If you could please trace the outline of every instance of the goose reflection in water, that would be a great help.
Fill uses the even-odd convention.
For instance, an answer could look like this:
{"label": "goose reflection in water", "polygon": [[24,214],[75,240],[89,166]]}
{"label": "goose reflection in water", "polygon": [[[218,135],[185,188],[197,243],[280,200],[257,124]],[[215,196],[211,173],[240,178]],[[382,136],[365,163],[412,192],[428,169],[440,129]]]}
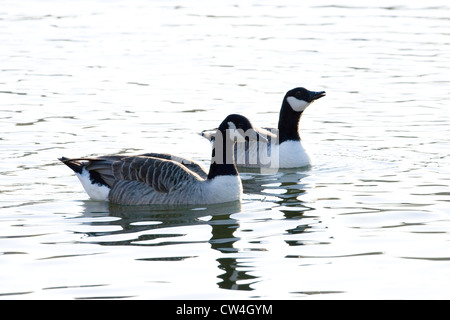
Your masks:
{"label": "goose reflection in water", "polygon": [[283,212],[287,219],[296,218],[300,218],[307,211],[314,209],[305,205],[305,204],[301,199],[301,197],[309,187],[306,183],[302,183],[302,179],[308,176],[308,171],[301,171],[294,169],[284,169],[272,175],[259,174],[254,171],[253,172],[249,171],[240,172],[243,179],[243,184],[244,192],[251,195],[261,196],[263,201],[271,201],[277,204],[281,207],[280,211]]}
{"label": "goose reflection in water", "polygon": [[[117,220],[101,221],[83,221],[83,224],[101,226],[118,226],[121,230],[104,232],[85,232],[84,234],[89,238],[87,242],[106,246],[123,245],[146,246],[160,246],[174,244],[194,243],[197,241],[186,241],[179,238],[185,235],[186,231],[183,227],[199,225],[210,225],[212,236],[208,241],[212,248],[226,254],[238,251],[232,245],[240,239],[234,236],[234,232],[239,228],[239,222],[231,216],[241,211],[241,205],[239,201],[225,204],[213,205],[206,207],[187,207],[179,208],[159,206],[123,206],[91,201],[87,201],[83,203],[84,211],[82,218],[105,216],[117,217]],[[219,288],[241,290],[251,290],[250,283],[239,284],[240,281],[254,278],[245,271],[239,271],[239,263],[236,258],[218,258],[218,268],[225,273],[217,275],[221,280],[218,284]],[[194,257],[192,256],[164,256],[138,259],[146,261],[178,261]],[[171,228],[170,232],[164,233],[156,233],[151,230]],[[173,233],[174,228],[179,227],[179,232]],[[130,237],[124,237],[127,233]],[[113,240],[116,235],[117,240]]]}
{"label": "goose reflection in water", "polygon": [[[92,231],[92,228],[86,228],[91,231],[81,232],[87,237],[84,242],[108,246],[123,245],[140,246],[160,246],[206,242],[210,243],[211,248],[225,254],[216,259],[220,273],[217,277],[221,279],[217,284],[220,288],[236,290],[253,290],[251,286],[258,281],[258,277],[251,274],[252,267],[247,264],[249,258],[226,256],[231,253],[239,253],[239,249],[235,248],[235,243],[241,239],[234,234],[240,227],[239,221],[232,216],[243,211],[239,201],[223,204],[203,206],[170,207],[166,206],[124,206],[92,201],[83,202],[84,215],[76,218],[83,218],[82,225],[99,226],[117,227],[115,231]],[[274,176],[270,175],[257,175],[243,181],[244,189],[247,194],[264,196],[263,201],[270,201],[284,208],[279,211],[284,213],[286,219],[300,219],[304,211],[312,209],[304,206],[298,196],[305,192],[304,187],[300,182],[303,175],[293,171]],[[211,238],[203,240],[184,240],[183,237],[189,232],[184,228],[198,225],[211,225]],[[144,261],[178,261],[195,257],[171,255],[167,249],[168,255],[163,257],[158,256],[136,259]],[[118,219],[95,219],[99,217],[115,217]],[[284,230],[288,233],[297,232],[292,230]],[[166,228],[169,232],[159,232]]]}

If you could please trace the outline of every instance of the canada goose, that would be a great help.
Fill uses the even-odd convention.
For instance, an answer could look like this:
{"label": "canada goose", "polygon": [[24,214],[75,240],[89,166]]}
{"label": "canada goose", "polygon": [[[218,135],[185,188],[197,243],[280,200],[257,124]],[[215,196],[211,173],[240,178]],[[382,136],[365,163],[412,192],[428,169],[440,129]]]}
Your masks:
{"label": "canada goose", "polygon": [[214,145],[210,167],[208,172],[199,164],[188,159],[167,154],[149,153],[136,156],[117,155],[70,159],[63,157],[59,159],[74,171],[88,194],[93,200],[107,201],[118,204],[131,205],[166,204],[212,204],[240,200],[242,195],[242,184],[234,162],[234,145],[236,139],[243,139],[243,133],[247,134],[253,127],[249,120],[242,115],[232,114],[225,118],[216,131]]}
{"label": "canada goose", "polygon": [[[243,142],[238,142],[235,147],[235,156],[237,167],[259,167],[282,168],[292,168],[309,166],[311,162],[309,157],[301,142],[299,131],[299,122],[304,110],[314,101],[326,95],[325,91],[314,92],[301,87],[298,87],[288,91],[284,96],[279,116],[278,128],[257,128],[256,130],[260,136],[267,137],[268,142],[264,141],[259,141],[259,143]],[[213,142],[215,131],[204,130],[201,135]]]}

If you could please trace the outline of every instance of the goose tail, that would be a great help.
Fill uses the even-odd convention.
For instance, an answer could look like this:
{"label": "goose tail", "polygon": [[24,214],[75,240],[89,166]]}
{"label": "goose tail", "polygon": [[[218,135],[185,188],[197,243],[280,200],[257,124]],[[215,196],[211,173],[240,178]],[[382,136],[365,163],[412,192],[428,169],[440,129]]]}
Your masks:
{"label": "goose tail", "polygon": [[83,165],[83,164],[75,160],[67,158],[63,156],[64,157],[58,158],[58,159],[70,168],[76,173],[80,174],[82,173]]}

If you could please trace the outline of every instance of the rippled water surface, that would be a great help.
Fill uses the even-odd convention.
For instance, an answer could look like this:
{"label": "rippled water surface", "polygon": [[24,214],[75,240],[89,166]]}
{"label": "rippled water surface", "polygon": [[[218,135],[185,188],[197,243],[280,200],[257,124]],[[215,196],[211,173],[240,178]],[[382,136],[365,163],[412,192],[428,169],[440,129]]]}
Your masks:
{"label": "rippled water surface", "polygon": [[[215,299],[244,298],[289,299],[450,298],[450,143],[450,77],[450,8],[447,1],[383,1],[368,5],[349,0],[336,3],[325,1],[187,1],[6,1],[2,1],[0,12],[0,251],[0,297],[7,299],[78,299],[101,298],[165,299]],[[315,162],[311,168],[281,171],[268,175],[257,172],[241,172],[244,188],[243,202],[222,205],[179,208],[114,206],[89,200],[75,176],[56,157],[90,156],[117,153],[168,152],[193,158],[209,166],[210,146],[196,132],[217,126],[228,113],[244,113],[258,126],[276,126],[283,93],[298,85],[314,90],[326,90],[328,94],[306,110],[301,121],[301,136]]]}

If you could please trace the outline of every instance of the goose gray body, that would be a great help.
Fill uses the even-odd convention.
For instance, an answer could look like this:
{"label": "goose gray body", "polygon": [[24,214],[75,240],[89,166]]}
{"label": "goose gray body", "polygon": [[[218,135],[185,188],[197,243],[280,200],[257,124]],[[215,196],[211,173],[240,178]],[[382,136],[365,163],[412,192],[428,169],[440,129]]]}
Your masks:
{"label": "goose gray body", "polygon": [[[232,164],[225,161],[227,155],[233,154],[234,142],[221,145],[217,142],[214,149],[210,167],[208,172],[199,164],[186,158],[159,153],[150,153],[134,156],[111,155],[92,158],[78,158],[70,159],[63,157],[59,159],[76,173],[86,191],[92,199],[127,205],[170,204],[174,205],[189,204],[212,204],[240,200],[242,193],[242,185],[232,157]],[[232,123],[234,128],[242,128],[247,131],[252,126],[246,117],[238,115],[230,115],[219,126],[218,131],[223,132],[227,138],[226,132]]]}

